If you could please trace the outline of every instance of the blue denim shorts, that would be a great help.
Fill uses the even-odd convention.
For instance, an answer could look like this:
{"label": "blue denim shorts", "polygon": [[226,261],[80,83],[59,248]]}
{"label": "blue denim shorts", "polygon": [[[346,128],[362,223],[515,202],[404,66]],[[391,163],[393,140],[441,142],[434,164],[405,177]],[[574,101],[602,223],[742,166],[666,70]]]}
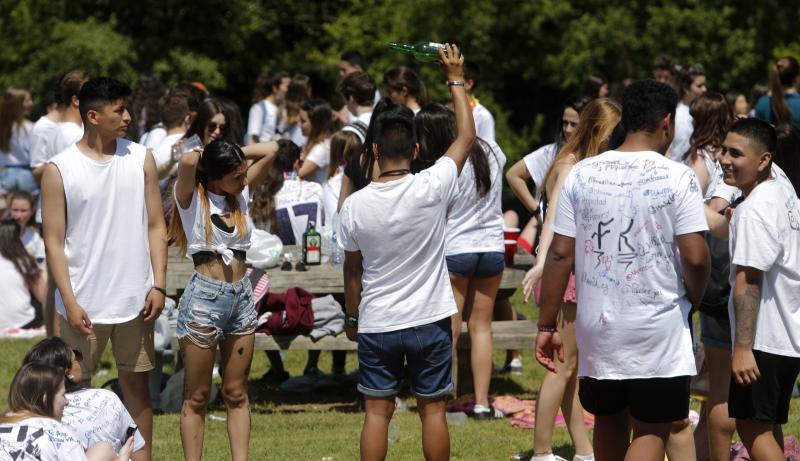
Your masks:
{"label": "blue denim shorts", "polygon": [[701,312],[700,317],[701,333],[700,331],[701,342],[709,345],[715,347],[730,351],[732,350],[731,326],[729,320],[723,318],[719,318],[708,315]]}
{"label": "blue denim shorts", "polygon": [[34,194],[38,193],[39,189],[38,185],[35,180],[33,175],[31,169],[23,166],[21,167],[11,166],[0,170],[0,193],[10,192],[14,190],[24,190],[30,193]]}
{"label": "blue denim shorts", "polygon": [[404,374],[404,362],[408,362],[408,370],[412,392],[420,399],[436,399],[450,394],[453,390],[451,371],[452,359],[451,318],[447,317],[437,322],[384,333],[358,333],[359,382],[357,388],[363,395],[371,397],[388,397],[398,394]]}
{"label": "blue denim shorts", "polygon": [[186,337],[201,348],[215,347],[219,341],[226,336],[254,334],[257,323],[257,315],[254,304],[251,284],[247,276],[234,283],[229,283],[213,279],[195,272],[192,276],[178,304],[179,313],[177,324],[177,335],[179,339]]}
{"label": "blue denim shorts", "polygon": [[482,253],[468,253],[446,256],[448,271],[458,276],[467,277],[487,278],[492,277],[503,272],[504,268],[504,253],[500,252],[486,252]]}

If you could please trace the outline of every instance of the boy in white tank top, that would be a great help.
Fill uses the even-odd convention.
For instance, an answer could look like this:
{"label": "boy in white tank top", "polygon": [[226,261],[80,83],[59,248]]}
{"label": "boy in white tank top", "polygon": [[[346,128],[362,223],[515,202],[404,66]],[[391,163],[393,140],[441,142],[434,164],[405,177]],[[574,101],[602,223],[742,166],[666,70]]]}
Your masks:
{"label": "boy in white tank top", "polygon": [[84,359],[81,365],[88,384],[109,338],[112,343],[121,386],[126,397],[125,404],[146,442],[145,448],[138,453],[138,459],[150,460],[152,437],[152,409],[148,388],[148,373],[154,362],[153,325],[164,306],[166,277],[166,228],[163,218],[156,166],[152,153],[143,146],[122,138],[131,119],[124,101],[132,92],[127,85],[112,78],[100,77],[86,81],[80,92],[80,112],[85,128],[84,136],[73,146],[51,159],[44,172],[42,184],[45,245],[56,288],[56,308],[60,316],[62,338],[73,348],[82,352]]}

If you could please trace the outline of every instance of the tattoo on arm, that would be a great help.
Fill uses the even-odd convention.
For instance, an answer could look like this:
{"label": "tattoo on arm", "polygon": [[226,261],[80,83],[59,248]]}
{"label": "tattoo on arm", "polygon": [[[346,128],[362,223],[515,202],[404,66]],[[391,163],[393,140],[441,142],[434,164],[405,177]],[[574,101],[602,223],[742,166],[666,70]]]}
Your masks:
{"label": "tattoo on arm", "polygon": [[734,296],[735,328],[735,345],[743,347],[752,348],[753,347],[760,304],[760,289],[758,285],[747,284],[743,293]]}

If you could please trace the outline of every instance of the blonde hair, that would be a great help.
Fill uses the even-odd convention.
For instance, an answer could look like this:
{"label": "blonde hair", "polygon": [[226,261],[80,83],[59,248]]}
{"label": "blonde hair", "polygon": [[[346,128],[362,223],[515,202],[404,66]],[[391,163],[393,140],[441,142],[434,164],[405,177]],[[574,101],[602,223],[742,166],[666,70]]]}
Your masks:
{"label": "blonde hair", "polygon": [[621,120],[621,107],[611,99],[603,98],[594,100],[584,107],[581,112],[577,128],[564,145],[554,159],[545,177],[543,188],[547,184],[557,164],[571,155],[575,156],[578,161],[599,154],[601,145],[608,141],[614,129]]}

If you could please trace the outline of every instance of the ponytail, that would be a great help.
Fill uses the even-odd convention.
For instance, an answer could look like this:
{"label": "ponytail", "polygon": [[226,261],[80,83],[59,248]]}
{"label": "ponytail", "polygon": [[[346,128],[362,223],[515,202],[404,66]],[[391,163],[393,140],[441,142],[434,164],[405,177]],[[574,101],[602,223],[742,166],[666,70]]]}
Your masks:
{"label": "ponytail", "polygon": [[791,123],[791,114],[785,99],[785,91],[793,85],[795,80],[800,72],[800,67],[797,60],[792,57],[784,57],[778,61],[770,77],[771,104],[771,108],[774,119],[776,125],[787,123]]}

